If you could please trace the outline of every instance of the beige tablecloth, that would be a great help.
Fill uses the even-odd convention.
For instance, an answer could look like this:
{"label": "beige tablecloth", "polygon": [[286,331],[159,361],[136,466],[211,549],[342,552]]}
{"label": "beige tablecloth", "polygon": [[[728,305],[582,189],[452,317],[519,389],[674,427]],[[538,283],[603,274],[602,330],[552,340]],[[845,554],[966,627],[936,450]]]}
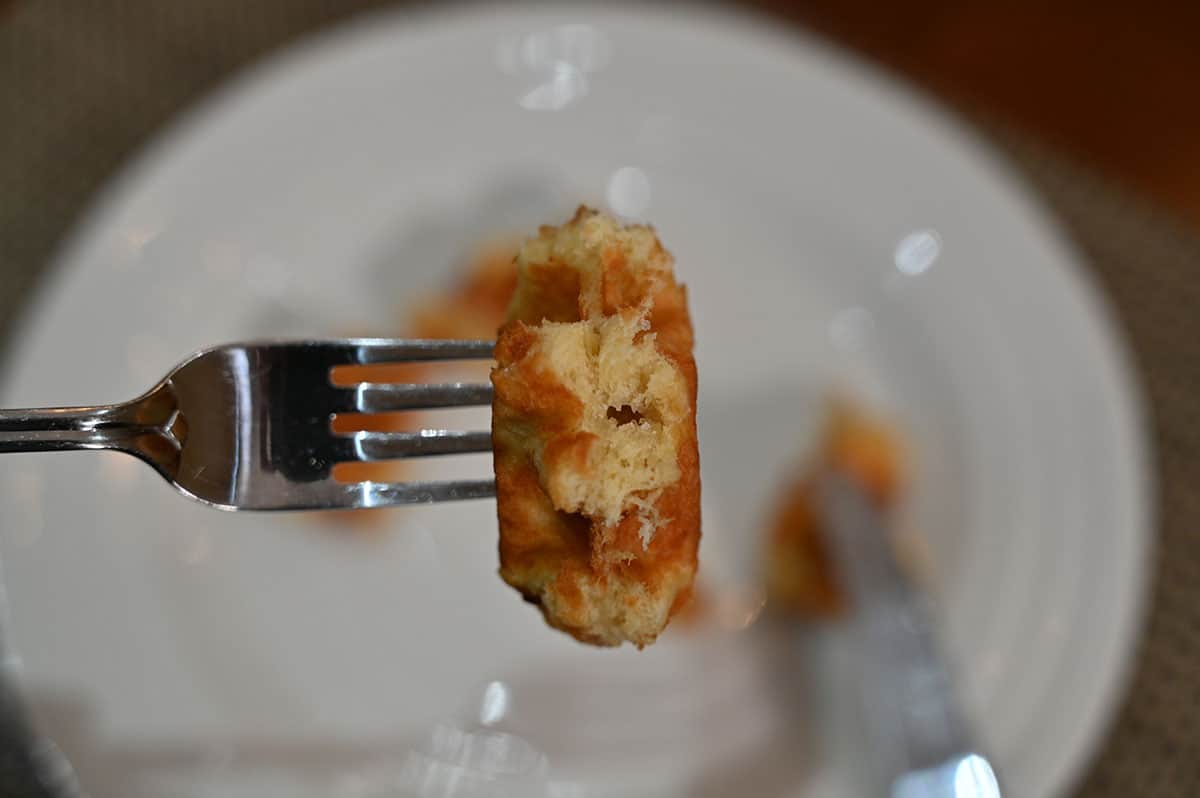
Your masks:
{"label": "beige tablecloth", "polygon": [[[363,0],[123,0],[43,0],[0,5],[0,282],[0,335],[6,332],[56,245],[98,185],[170,117],[248,61],[307,32],[379,3]],[[1160,534],[1153,610],[1129,696],[1117,722],[1078,793],[1088,796],[1200,796],[1200,351],[1200,238],[1159,210],[1137,200],[1009,130],[978,122],[981,133],[1001,148],[1058,215],[1087,255],[1118,311],[1139,362],[1152,409],[1160,482]]]}

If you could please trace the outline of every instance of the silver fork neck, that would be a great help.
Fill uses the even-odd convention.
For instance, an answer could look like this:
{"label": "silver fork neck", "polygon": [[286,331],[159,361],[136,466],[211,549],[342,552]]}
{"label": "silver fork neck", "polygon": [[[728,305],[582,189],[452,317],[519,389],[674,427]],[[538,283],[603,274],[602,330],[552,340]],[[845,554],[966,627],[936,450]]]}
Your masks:
{"label": "silver fork neck", "polygon": [[145,457],[156,445],[149,439],[162,439],[174,413],[174,403],[159,390],[131,402],[113,405],[0,410],[0,452],[25,452],[100,449],[118,450]]}

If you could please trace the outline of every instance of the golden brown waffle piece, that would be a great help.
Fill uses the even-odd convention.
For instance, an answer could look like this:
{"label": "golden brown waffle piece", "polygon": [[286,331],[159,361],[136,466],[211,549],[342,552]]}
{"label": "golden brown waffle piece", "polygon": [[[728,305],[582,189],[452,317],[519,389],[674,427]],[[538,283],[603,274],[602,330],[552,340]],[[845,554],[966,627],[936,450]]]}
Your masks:
{"label": "golden brown waffle piece", "polygon": [[817,475],[831,469],[838,470],[856,481],[880,507],[888,507],[897,499],[904,482],[902,449],[896,430],[846,401],[833,403],[822,443],[814,459],[792,477],[785,489],[768,531],[766,578],[769,600],[772,607],[804,616],[818,618],[836,615],[845,607],[845,597],[835,575],[824,540],[826,531],[815,503],[813,481]]}
{"label": "golden brown waffle piece", "polygon": [[674,280],[672,259],[648,226],[623,227],[607,216],[582,208],[562,227],[544,227],[517,253],[518,284],[498,341],[494,371],[493,440],[497,482],[502,577],[541,609],[548,623],[594,645],[650,644],[690,596],[697,564],[700,485],[695,421],[696,375],[685,288]]}

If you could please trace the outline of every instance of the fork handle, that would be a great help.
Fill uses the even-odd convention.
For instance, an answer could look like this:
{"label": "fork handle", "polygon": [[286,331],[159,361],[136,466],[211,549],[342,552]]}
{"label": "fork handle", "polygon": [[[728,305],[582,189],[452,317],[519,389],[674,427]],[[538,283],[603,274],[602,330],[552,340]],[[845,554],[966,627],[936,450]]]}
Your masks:
{"label": "fork handle", "polygon": [[114,449],[131,452],[138,438],[157,427],[145,413],[143,402],[89,407],[76,407],[0,410],[0,452],[31,452],[85,449]]}

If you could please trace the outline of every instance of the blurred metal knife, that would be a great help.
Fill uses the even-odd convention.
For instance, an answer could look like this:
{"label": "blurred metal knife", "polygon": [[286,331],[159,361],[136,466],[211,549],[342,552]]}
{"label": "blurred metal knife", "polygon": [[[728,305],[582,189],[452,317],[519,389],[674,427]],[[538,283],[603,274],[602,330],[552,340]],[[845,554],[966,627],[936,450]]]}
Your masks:
{"label": "blurred metal knife", "polygon": [[926,599],[902,571],[895,558],[884,519],[862,489],[838,472],[823,475],[818,487],[820,505],[828,521],[830,545],[853,604],[853,635],[862,669],[862,704],[872,748],[871,756],[889,798],[1001,798],[995,771],[977,744],[955,698],[950,673],[937,645],[934,620]]}

